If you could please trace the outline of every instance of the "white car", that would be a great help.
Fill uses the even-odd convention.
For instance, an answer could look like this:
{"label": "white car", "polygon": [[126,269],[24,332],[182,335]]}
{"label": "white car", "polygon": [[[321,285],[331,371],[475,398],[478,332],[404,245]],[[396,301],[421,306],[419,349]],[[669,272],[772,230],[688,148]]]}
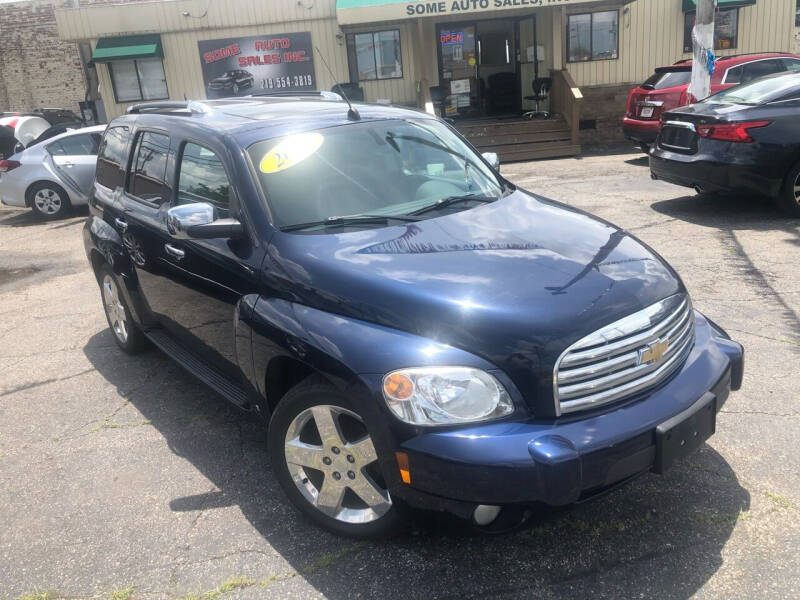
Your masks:
{"label": "white car", "polygon": [[48,139],[27,148],[0,162],[0,203],[11,206],[30,207],[36,215],[49,220],[68,215],[72,206],[86,204],[93,184],[98,148],[106,125],[100,125],[70,131]]}

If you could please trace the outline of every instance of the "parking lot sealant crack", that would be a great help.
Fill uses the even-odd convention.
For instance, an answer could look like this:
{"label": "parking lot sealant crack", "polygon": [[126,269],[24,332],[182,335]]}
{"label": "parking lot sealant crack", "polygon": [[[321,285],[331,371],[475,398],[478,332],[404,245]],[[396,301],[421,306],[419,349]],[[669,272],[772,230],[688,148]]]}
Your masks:
{"label": "parking lot sealant crack", "polygon": [[79,377],[96,371],[96,369],[90,368],[67,376],[47,379],[28,383],[0,392],[0,397],[4,397],[23,391],[29,390],[41,386],[64,381]]}
{"label": "parking lot sealant crack", "polygon": [[720,413],[740,415],[760,415],[776,417],[800,417],[800,414],[796,413],[773,413],[765,411],[745,410],[738,411],[732,410],[725,410],[723,409],[719,411]]}

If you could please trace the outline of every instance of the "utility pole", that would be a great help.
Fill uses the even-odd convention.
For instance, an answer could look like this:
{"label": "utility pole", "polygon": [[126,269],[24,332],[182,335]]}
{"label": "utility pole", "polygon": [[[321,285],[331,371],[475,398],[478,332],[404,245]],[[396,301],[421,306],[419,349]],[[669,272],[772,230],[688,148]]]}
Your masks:
{"label": "utility pole", "polygon": [[714,16],[716,0],[696,0],[697,7],[695,25],[692,32],[693,52],[693,60],[690,85],[688,91],[691,102],[703,99],[710,95],[710,82],[713,66],[713,62],[709,66],[709,60],[713,61],[714,39]]}

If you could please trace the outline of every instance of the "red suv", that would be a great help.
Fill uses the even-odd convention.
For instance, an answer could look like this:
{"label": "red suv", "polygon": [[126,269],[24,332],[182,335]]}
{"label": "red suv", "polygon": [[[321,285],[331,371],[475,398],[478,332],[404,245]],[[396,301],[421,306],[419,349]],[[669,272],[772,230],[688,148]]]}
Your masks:
{"label": "red suv", "polygon": [[[669,66],[656,68],[654,74],[638,87],[631,90],[623,120],[623,130],[626,138],[639,143],[643,151],[648,152],[655,140],[659,130],[660,115],[664,112],[688,104],[687,91],[690,79],[692,63],[688,58]],[[778,72],[800,70],[800,56],[794,54],[774,52],[718,57],[714,74],[711,80],[711,94],[751,80]]]}

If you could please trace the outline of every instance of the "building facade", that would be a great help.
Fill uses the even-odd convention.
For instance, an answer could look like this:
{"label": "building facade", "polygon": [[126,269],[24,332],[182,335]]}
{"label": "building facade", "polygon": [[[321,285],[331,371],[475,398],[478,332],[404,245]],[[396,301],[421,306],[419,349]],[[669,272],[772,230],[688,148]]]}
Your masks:
{"label": "building facade", "polygon": [[[336,82],[357,84],[366,100],[432,108],[455,119],[479,119],[536,109],[532,81],[553,75],[552,90],[540,104],[567,115],[568,126],[577,130],[579,116],[582,139],[616,134],[629,87],[646,79],[656,67],[689,57],[695,0],[169,0],[118,5],[89,5],[55,10],[61,40],[91,44],[102,96],[109,119],[124,112],[128,105],[141,100],[197,98],[258,93],[262,90],[331,89]],[[795,50],[795,3],[791,0],[720,0],[717,16],[717,53],[722,54]]]}

